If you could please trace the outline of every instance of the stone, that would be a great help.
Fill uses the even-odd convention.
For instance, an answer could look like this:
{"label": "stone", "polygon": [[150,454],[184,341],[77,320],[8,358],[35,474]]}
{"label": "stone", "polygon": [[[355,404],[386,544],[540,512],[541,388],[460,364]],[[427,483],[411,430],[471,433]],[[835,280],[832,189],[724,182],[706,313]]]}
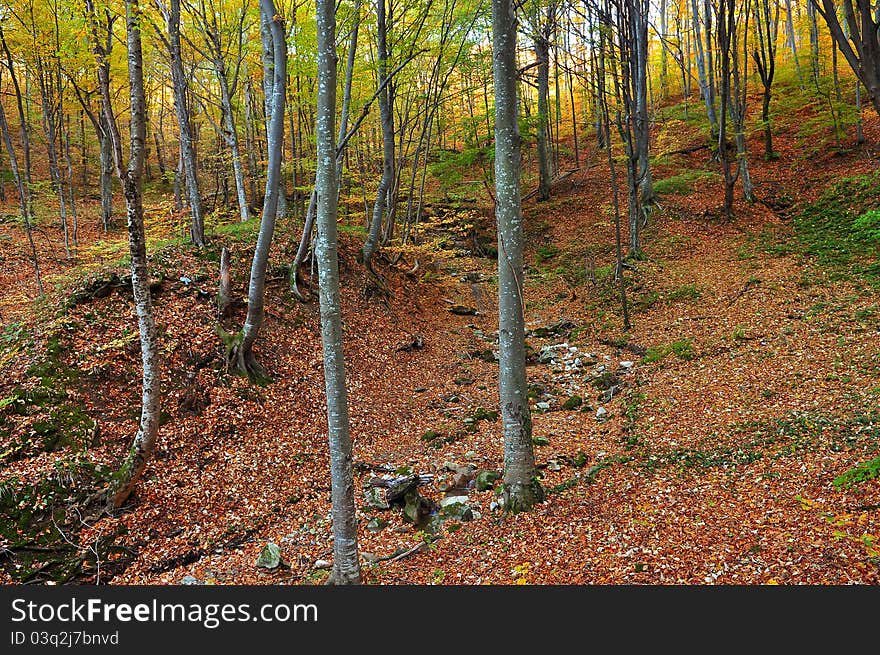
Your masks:
{"label": "stone", "polygon": [[390,509],[390,505],[387,501],[386,496],[379,487],[371,487],[364,491],[364,495],[367,507],[380,510],[386,510]]}
{"label": "stone", "polygon": [[372,517],[365,527],[372,532],[379,532],[387,526],[387,522],[382,519],[378,517]]}
{"label": "stone", "polygon": [[181,579],[180,584],[185,585],[199,585],[204,584],[195,577],[191,575],[186,575]]}
{"label": "stone", "polygon": [[576,395],[572,395],[562,404],[562,409],[567,410],[573,410],[579,407],[583,404],[583,400],[580,396]]}
{"label": "stone", "polygon": [[635,362],[626,360],[620,362],[620,366],[625,369],[629,369],[633,367]]}
{"label": "stone", "polygon": [[280,548],[275,544],[271,542],[267,542],[256,562],[256,566],[259,567],[269,569],[275,569],[281,564],[281,555]]}
{"label": "stone", "polygon": [[314,562],[313,569],[318,570],[327,570],[332,568],[332,563],[327,560],[319,559]]}
{"label": "stone", "polygon": [[562,468],[560,464],[555,460],[550,460],[547,464],[547,469],[551,471],[558,471]]}
{"label": "stone", "polygon": [[483,469],[478,472],[475,479],[477,491],[484,491],[492,489],[496,481],[502,478],[501,473],[493,470]]}
{"label": "stone", "polygon": [[536,407],[538,410],[545,411],[549,411],[551,406],[550,407],[550,403],[545,401],[541,401],[541,402],[536,403]]}
{"label": "stone", "polygon": [[454,496],[448,496],[440,500],[440,507],[444,508],[450,505],[457,504],[465,504],[469,501],[469,497],[466,495],[456,495]]}
{"label": "stone", "polygon": [[608,413],[606,409],[605,408],[600,406],[596,411],[596,418],[600,420],[606,418]]}
{"label": "stone", "polygon": [[549,439],[543,436],[539,436],[532,439],[534,445],[540,446],[544,446],[549,444]]}

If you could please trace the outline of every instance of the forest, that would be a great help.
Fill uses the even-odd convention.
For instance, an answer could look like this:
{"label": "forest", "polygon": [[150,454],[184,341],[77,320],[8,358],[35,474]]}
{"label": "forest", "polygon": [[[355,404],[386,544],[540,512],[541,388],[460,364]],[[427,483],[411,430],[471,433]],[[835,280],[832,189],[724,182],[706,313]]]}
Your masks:
{"label": "forest", "polygon": [[6,585],[877,585],[880,572],[880,0],[3,0],[0,11],[0,580]]}

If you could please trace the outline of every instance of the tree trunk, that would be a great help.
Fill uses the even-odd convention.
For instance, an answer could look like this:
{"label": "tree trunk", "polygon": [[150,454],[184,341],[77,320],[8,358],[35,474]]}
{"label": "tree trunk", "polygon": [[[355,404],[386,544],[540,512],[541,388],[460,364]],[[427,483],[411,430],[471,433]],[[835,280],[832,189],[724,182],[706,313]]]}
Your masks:
{"label": "tree trunk", "polygon": [[538,201],[545,201],[550,199],[551,174],[550,147],[548,135],[549,113],[548,103],[549,95],[549,40],[547,32],[551,29],[550,22],[553,18],[549,17],[546,25],[539,26],[535,39],[534,46],[537,65],[537,82],[538,104],[537,129],[537,151],[539,170]]}
{"label": "tree trunk", "polygon": [[130,104],[130,151],[127,169],[123,169],[121,139],[113,117],[108,75],[100,75],[103,109],[114,143],[114,159],[126,202],[133,293],[139,329],[142,357],[142,406],[139,428],[127,457],[114,479],[108,492],[109,506],[116,508],[120,507],[133,491],[155,449],[159,429],[160,407],[160,370],[158,341],[150,294],[146,250],[142,196],[142,180],[146,134],[146,117],[142,51],[140,26],[143,22],[137,0],[126,0],[126,10]]}
{"label": "tree trunk", "polygon": [[332,521],[334,562],[328,584],[359,584],[361,580],[357,539],[357,530],[345,366],[343,349],[336,224],[337,211],[336,148],[334,141],[336,86],[335,5],[334,0],[317,0],[318,90],[316,129],[317,151],[317,173],[316,178],[318,238],[316,243],[320,292],[320,309],[328,424],[331,477]]}
{"label": "tree trunk", "polygon": [[[30,214],[29,191],[19,169],[17,155],[13,144],[4,109],[0,102],[0,129],[10,162],[10,166],[19,199],[20,209],[25,230],[31,252],[35,277],[39,294],[43,295],[44,291],[34,239]],[[26,154],[30,150],[26,136],[23,140]],[[22,120],[21,131],[26,134],[26,124]],[[16,90],[18,90],[17,80],[14,84]],[[21,109],[20,97],[18,97],[19,107]]]}
{"label": "tree trunk", "polygon": [[364,265],[372,272],[372,259],[378,247],[379,237],[382,232],[383,218],[389,205],[389,197],[394,181],[394,151],[395,147],[394,134],[394,119],[389,86],[386,81],[388,74],[387,26],[385,7],[386,0],[377,0],[377,34],[378,82],[380,89],[378,99],[382,131],[383,159],[382,177],[377,190],[369,232],[363,248]]}
{"label": "tree trunk", "polygon": [[179,131],[180,146],[191,214],[191,242],[198,247],[204,246],[204,222],[197,173],[197,164],[186,100],[186,90],[187,84],[182,62],[180,35],[180,0],[170,0],[170,12],[167,19],[169,49],[175,108]]}
{"label": "tree trunk", "polygon": [[225,64],[221,58],[215,61],[215,69],[221,89],[221,105],[224,116],[225,131],[224,138],[232,156],[233,171],[241,222],[249,220],[250,216],[246,193],[243,167],[239,147],[238,133],[233,112],[232,101],[226,71]]}
{"label": "tree trunk", "polygon": [[718,129],[718,120],[714,100],[714,94],[710,89],[709,78],[707,70],[706,54],[701,34],[700,21],[701,21],[697,3],[699,0],[691,0],[692,8],[692,18],[694,29],[694,43],[696,47],[696,57],[698,76],[698,81],[705,105],[710,126],[710,131],[713,138],[717,135]]}
{"label": "tree trunk", "polygon": [[267,24],[273,52],[271,68],[264,70],[264,75],[273,76],[272,87],[271,117],[268,134],[268,160],[266,186],[262,216],[252,264],[249,286],[247,317],[242,330],[230,346],[230,357],[234,359],[238,370],[254,379],[262,378],[265,374],[253,355],[253,347],[262,324],[264,313],[265,278],[270,248],[275,226],[281,189],[281,164],[283,144],[286,89],[287,52],[283,20],[276,10],[274,0],[260,0],[261,18]]}
{"label": "tree trunk", "polygon": [[58,108],[54,106],[49,96],[48,83],[46,79],[47,72],[43,66],[41,57],[37,55],[36,59],[38,83],[42,110],[41,114],[47,149],[50,176],[54,189],[59,201],[60,218],[63,235],[66,259],[71,259],[70,239],[67,216],[67,204],[65,198],[64,186],[61,177],[56,146],[57,135],[55,122]]}
{"label": "tree trunk", "polygon": [[492,0],[493,46],[493,65],[495,96],[495,169],[496,217],[498,237],[499,339],[499,396],[502,416],[504,444],[504,504],[508,511],[516,512],[529,509],[545,497],[537,478],[532,440],[532,428],[526,384],[525,359],[522,241],[523,234],[520,187],[520,141],[516,79],[516,44],[517,24],[513,0]]}
{"label": "tree trunk", "polygon": [[[304,302],[308,299],[299,289],[299,271],[308,251],[315,220],[317,205],[317,179],[316,186],[311,193],[300,242],[289,272],[289,282],[291,291],[298,300]],[[340,144],[347,134],[347,130],[354,68],[360,22],[361,0],[355,0],[354,23],[352,30],[346,67],[342,109],[340,118],[339,133],[337,140]],[[337,206],[340,195],[344,148],[335,153],[337,189]]]}
{"label": "tree trunk", "polygon": [[[105,232],[110,230],[113,226],[113,159],[111,137],[109,133],[109,129],[105,125],[99,135],[100,147],[100,156],[101,172],[100,179],[101,211],[102,225]],[[101,120],[104,124],[106,119],[102,115]]]}

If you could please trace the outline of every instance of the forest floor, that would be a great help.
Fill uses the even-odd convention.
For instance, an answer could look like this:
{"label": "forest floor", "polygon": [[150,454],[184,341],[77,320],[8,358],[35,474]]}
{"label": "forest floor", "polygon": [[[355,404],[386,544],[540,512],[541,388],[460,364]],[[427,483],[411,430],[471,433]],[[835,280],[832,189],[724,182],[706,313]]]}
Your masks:
{"label": "forest floor", "polygon": [[[803,214],[844,176],[870,176],[880,169],[876,148],[847,143],[845,149],[813,148],[792,130],[776,135],[777,160],[751,159],[758,203],[737,201],[732,221],[721,213],[722,182],[707,150],[655,158],[654,176],[661,194],[644,234],[644,258],[626,270],[633,328],[624,333],[613,274],[614,217],[605,153],[584,149],[580,170],[555,187],[551,201],[524,203],[528,252],[525,291],[535,446],[547,499],[530,513],[511,516],[496,511],[490,475],[472,479],[478,471],[502,471],[502,447],[497,405],[495,261],[474,253],[467,238],[436,231],[447,246],[435,266],[383,268],[390,295],[381,294],[356,261],[361,230],[342,229],[343,310],[360,539],[367,584],[878,584],[880,577],[880,479],[834,485],[835,478],[877,457],[880,446],[880,298],[876,257],[823,259],[803,234]],[[91,221],[83,221],[78,261],[65,262],[58,231],[45,225],[37,240],[50,294],[37,304],[22,232],[11,220],[0,223],[0,581],[135,584],[309,584],[324,581],[331,548],[328,462],[317,302],[298,304],[287,292],[283,266],[295,247],[296,229],[282,230],[273,248],[265,323],[257,355],[274,379],[263,387],[226,372],[216,326],[217,260],[221,244],[231,248],[238,303],[230,327],[241,324],[255,223],[212,228],[209,246],[200,253],[171,239],[167,206],[155,202],[150,209],[155,300],[165,366],[164,420],[157,453],[132,499],[115,515],[91,516],[86,497],[121,459],[136,429],[140,392],[138,334],[125,284],[123,231],[105,239]],[[429,522],[414,525],[363,488],[409,474],[432,476],[419,490],[427,506],[458,496]],[[684,150],[702,137],[683,120],[658,121],[655,151]],[[491,208],[466,205],[452,214],[491,234]],[[267,541],[279,545],[283,564],[270,570],[255,565]],[[879,142],[877,121],[866,126],[869,143]]]}

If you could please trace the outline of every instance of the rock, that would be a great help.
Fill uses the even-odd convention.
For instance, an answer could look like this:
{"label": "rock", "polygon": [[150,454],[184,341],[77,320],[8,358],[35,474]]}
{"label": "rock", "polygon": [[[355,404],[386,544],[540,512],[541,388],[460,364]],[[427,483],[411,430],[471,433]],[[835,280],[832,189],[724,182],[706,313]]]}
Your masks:
{"label": "rock", "polygon": [[455,503],[447,505],[443,509],[443,514],[444,518],[466,522],[470,521],[474,519],[474,511],[468,506],[461,503]]}
{"label": "rock", "polygon": [[379,557],[374,554],[366,552],[362,552],[361,555],[362,558],[366,564],[374,564],[379,561]]}
{"label": "rock", "polygon": [[454,488],[461,489],[468,489],[475,478],[475,471],[469,470],[468,472],[454,473],[452,480]]}
{"label": "rock", "polygon": [[488,410],[484,408],[480,407],[476,409],[473,415],[473,419],[478,422],[479,421],[496,421],[499,416],[499,412],[496,410]]}
{"label": "rock", "polygon": [[551,406],[549,402],[543,401],[536,403],[536,407],[538,410],[545,411],[549,411]]}
{"label": "rock", "polygon": [[540,446],[544,446],[549,444],[549,439],[543,436],[539,436],[532,439],[534,445]]}
{"label": "rock", "polygon": [[281,564],[281,555],[280,548],[275,544],[271,542],[267,542],[256,562],[256,566],[268,569],[275,569]]}
{"label": "rock", "polygon": [[382,519],[378,517],[372,517],[365,527],[372,532],[379,532],[387,526],[387,522]]}
{"label": "rock", "polygon": [[314,562],[313,569],[316,570],[327,570],[332,568],[332,564],[330,561],[319,559]]}
{"label": "rock", "polygon": [[547,469],[551,471],[558,471],[562,468],[560,464],[555,460],[550,460],[547,464]]}
{"label": "rock", "polygon": [[608,413],[606,409],[605,408],[600,406],[596,411],[596,418],[599,420],[606,418]]}
{"label": "rock", "polygon": [[580,396],[576,395],[572,395],[562,404],[562,409],[567,410],[573,410],[579,407],[583,404],[583,400]]}
{"label": "rock", "polygon": [[195,577],[191,575],[186,575],[181,579],[180,584],[183,585],[199,585],[204,584]]}
{"label": "rock", "polygon": [[390,509],[390,505],[386,499],[386,495],[380,488],[372,487],[364,491],[365,500],[367,507],[380,510],[386,510]]}
{"label": "rock", "polygon": [[462,305],[455,304],[448,308],[448,311],[453,314],[465,316],[466,315],[477,315],[478,311],[474,308]]}
{"label": "rock", "polygon": [[538,356],[538,362],[541,364],[549,364],[553,362],[554,357],[554,353],[552,350],[545,347],[540,352]]}
{"label": "rock", "polygon": [[442,436],[442,434],[432,429],[430,429],[425,431],[421,437],[422,441],[429,442],[433,441],[438,438]]}
{"label": "rock", "polygon": [[465,459],[470,460],[476,459],[477,455],[476,451],[470,450],[472,451],[467,451],[465,454]]}
{"label": "rock", "polygon": [[440,507],[445,508],[448,506],[456,504],[465,504],[469,501],[469,497],[466,495],[456,495],[454,496],[448,496],[440,500]]}
{"label": "rock", "polygon": [[501,479],[502,475],[498,471],[483,469],[478,472],[475,479],[477,491],[484,491],[492,489],[497,480]]}
{"label": "rock", "polygon": [[622,361],[620,362],[620,366],[625,369],[631,369],[634,365],[634,361],[630,361],[626,360],[628,361]]}

